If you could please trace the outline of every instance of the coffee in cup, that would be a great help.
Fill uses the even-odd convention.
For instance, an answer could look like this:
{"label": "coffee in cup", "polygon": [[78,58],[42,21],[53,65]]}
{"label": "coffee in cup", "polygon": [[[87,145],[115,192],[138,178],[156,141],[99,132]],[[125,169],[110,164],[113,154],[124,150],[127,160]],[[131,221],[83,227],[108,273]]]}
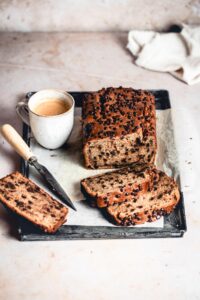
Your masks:
{"label": "coffee in cup", "polygon": [[38,115],[43,116],[53,116],[62,114],[66,112],[70,109],[70,105],[64,101],[54,98],[52,99],[47,99],[49,98],[45,99],[34,108],[34,112]]}
{"label": "coffee in cup", "polygon": [[71,132],[73,126],[74,120],[74,100],[72,96],[68,93],[64,91],[56,90],[50,89],[52,90],[42,90],[32,95],[27,103],[23,102],[19,102],[16,107],[16,111],[23,121],[30,126],[33,134],[38,143],[44,147],[50,149],[54,149],[58,148],[64,144],[68,138]]}

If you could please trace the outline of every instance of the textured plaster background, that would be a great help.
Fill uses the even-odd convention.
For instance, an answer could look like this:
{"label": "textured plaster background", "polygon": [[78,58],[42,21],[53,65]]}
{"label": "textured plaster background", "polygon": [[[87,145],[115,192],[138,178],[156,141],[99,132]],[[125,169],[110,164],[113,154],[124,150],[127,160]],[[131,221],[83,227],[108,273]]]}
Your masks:
{"label": "textured plaster background", "polygon": [[26,32],[33,31],[117,31],[121,30],[126,31],[133,28],[142,29],[148,29],[165,30],[172,24],[184,22],[189,23],[200,23],[200,0],[153,0],[74,0],[38,0],[34,1],[28,0],[0,0],[0,31],[22,31]]}

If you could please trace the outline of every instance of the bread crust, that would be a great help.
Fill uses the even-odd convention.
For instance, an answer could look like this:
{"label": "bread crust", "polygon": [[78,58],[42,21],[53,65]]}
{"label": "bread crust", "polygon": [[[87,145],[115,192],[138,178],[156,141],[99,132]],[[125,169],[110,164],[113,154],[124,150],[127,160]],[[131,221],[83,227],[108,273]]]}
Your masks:
{"label": "bread crust", "polygon": [[152,210],[148,211],[148,214],[143,213],[145,212],[140,212],[133,216],[131,216],[127,218],[121,219],[116,216],[109,213],[107,209],[108,217],[113,224],[120,226],[124,226],[139,225],[143,224],[147,222],[155,222],[155,221],[160,219],[161,217],[169,214],[174,210],[176,205],[172,204],[173,205],[169,205],[168,207],[157,210]]}
{"label": "bread crust", "polygon": [[[36,185],[33,181],[25,177],[19,172],[14,172],[6,176],[0,180],[0,201],[7,207],[15,213],[21,216],[29,221],[41,229],[45,232],[49,233],[53,233],[57,231],[60,226],[65,222],[68,212],[68,208],[63,205],[59,202],[53,198],[45,191],[41,188]],[[23,182],[29,186],[30,184],[32,188],[36,188],[38,192],[42,194],[44,205],[58,205],[58,213],[60,209],[59,220],[52,222],[48,225],[47,225],[41,221],[39,221],[35,218],[31,217],[31,215],[26,211],[30,212],[30,208],[26,207],[26,210],[23,210],[25,205],[25,201],[23,198],[19,198],[19,188],[16,184],[20,186],[19,182]],[[13,191],[11,196],[7,197],[8,191],[6,193],[6,183],[10,185],[10,186],[14,185]],[[20,206],[14,205],[15,200],[16,201],[20,202]],[[49,212],[51,215],[51,210]]]}
{"label": "bread crust", "polygon": [[[146,91],[120,87],[118,88],[111,88],[103,89],[97,92],[86,94],[82,106],[83,132],[83,154],[85,162],[85,166],[88,168],[108,168],[124,166],[134,162],[140,162],[154,164],[157,145],[156,138],[155,100],[153,95]],[[110,145],[115,145],[106,152],[107,157],[99,151],[96,158],[91,152],[94,152],[94,147],[98,147],[96,144],[97,142],[104,143],[110,142]],[[121,148],[117,150],[117,160],[113,161],[114,152],[116,151],[111,149],[116,149],[119,141],[122,143]],[[133,143],[131,148],[124,153],[123,148],[130,143],[131,139]],[[103,156],[105,162],[101,162],[101,156]],[[129,137],[129,142],[125,141],[127,137]],[[141,149],[143,149],[141,154]]]}

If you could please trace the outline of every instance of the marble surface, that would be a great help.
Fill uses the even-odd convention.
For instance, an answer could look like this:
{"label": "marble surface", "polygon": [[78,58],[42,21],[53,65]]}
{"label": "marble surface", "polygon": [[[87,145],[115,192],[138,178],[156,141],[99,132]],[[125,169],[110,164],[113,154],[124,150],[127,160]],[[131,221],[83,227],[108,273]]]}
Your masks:
{"label": "marble surface", "polygon": [[74,1],[70,0],[39,0],[35,1],[27,0],[0,0],[0,31],[22,31],[26,32],[37,31],[97,31],[117,31],[134,29],[165,30],[172,24],[179,24],[183,22],[193,24],[197,23],[200,24],[200,4],[199,0],[167,0],[163,1],[159,0],[119,0],[78,0]]}
{"label": "marble surface", "polygon": [[[188,230],[183,239],[176,239],[80,241],[45,242],[19,242],[16,237],[16,223],[0,205],[0,299],[9,300],[58,299],[77,300],[90,299],[101,300],[114,299],[118,300],[125,299],[173,299],[177,300],[200,299],[200,233],[200,202],[199,181],[200,169],[199,150],[200,106],[199,101],[200,85],[188,86],[169,75],[149,71],[136,67],[133,63],[133,58],[126,49],[126,33],[59,33],[55,34],[35,33],[30,34],[16,33],[0,33],[0,88],[1,92],[0,105],[0,124],[8,122],[20,130],[21,124],[15,113],[15,105],[24,95],[28,91],[37,90],[50,87],[74,91],[95,90],[105,86],[130,86],[136,88],[143,88],[168,89],[170,94],[175,132],[175,136],[179,159],[182,184],[184,193]],[[0,137],[0,178],[19,167],[19,160],[10,147]]]}

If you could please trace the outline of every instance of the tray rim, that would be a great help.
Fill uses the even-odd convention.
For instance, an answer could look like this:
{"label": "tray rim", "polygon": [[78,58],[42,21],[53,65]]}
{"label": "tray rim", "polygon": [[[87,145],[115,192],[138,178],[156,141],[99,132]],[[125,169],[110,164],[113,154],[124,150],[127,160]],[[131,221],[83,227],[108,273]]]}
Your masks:
{"label": "tray rim", "polygon": [[[72,225],[64,225],[54,234],[50,234],[44,233],[30,224],[27,226],[26,222],[22,218],[18,217],[18,230],[20,241],[39,241],[62,240],[85,239],[89,240],[92,239],[120,239],[127,238],[125,239],[146,238],[167,238],[182,237],[187,230],[183,193],[181,191],[181,199],[173,213],[176,219],[176,210],[179,214],[179,226],[177,227],[172,225],[172,220],[170,220],[172,213],[168,216],[164,216],[164,228],[154,227],[131,227],[113,226],[115,227],[107,226],[94,226]],[[159,90],[148,90],[155,95],[161,94],[164,96],[155,101],[157,105],[156,110],[170,109],[171,105],[169,97],[169,92],[164,89]],[[23,122],[23,140],[30,146],[30,127]],[[21,159],[20,170],[24,176],[29,177],[29,165],[25,160]],[[76,97],[79,97],[88,92],[83,91],[81,92],[74,92],[70,91],[69,93],[75,98],[75,107],[81,107],[80,101],[76,101]],[[27,101],[35,92],[27,92],[26,97]],[[33,232],[27,231],[28,227],[32,227]]]}

